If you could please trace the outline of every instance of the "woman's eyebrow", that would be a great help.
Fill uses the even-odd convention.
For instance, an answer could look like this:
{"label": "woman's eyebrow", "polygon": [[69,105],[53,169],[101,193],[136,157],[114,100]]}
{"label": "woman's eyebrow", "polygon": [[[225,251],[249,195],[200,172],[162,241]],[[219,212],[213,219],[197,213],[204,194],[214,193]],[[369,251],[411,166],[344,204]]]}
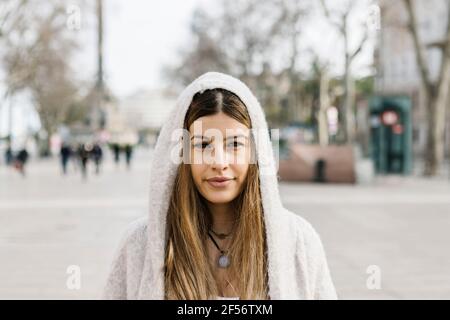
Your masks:
{"label": "woman's eyebrow", "polygon": [[235,135],[229,136],[225,139],[227,140],[230,139],[243,138],[247,139],[249,138],[245,135],[241,134],[239,135]]}
{"label": "woman's eyebrow", "polygon": [[[239,138],[243,138],[248,139],[248,137],[242,134],[240,135],[234,135],[226,137],[224,140],[234,139]],[[211,140],[211,138],[205,136],[199,135],[195,135],[191,137],[191,141],[192,140],[196,138],[202,139],[206,139]]]}
{"label": "woman's eyebrow", "polygon": [[201,135],[195,135],[191,137],[191,141],[192,140],[195,138],[201,138],[199,139],[208,138]]}

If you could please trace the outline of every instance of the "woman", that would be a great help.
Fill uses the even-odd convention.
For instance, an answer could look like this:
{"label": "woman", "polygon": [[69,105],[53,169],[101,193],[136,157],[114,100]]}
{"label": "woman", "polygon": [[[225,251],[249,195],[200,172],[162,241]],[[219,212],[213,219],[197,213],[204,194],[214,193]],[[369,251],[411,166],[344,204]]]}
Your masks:
{"label": "woman", "polygon": [[151,170],[152,176],[150,187],[150,213],[148,217],[133,223],[120,245],[112,266],[104,293],[104,298],[115,299],[212,299],[223,298],[246,299],[336,299],[336,294],[330,275],[320,238],[308,222],[283,207],[279,195],[275,160],[263,110],[247,86],[237,79],[217,72],[209,72],[198,78],[182,92],[168,122],[163,126],[155,148]]}

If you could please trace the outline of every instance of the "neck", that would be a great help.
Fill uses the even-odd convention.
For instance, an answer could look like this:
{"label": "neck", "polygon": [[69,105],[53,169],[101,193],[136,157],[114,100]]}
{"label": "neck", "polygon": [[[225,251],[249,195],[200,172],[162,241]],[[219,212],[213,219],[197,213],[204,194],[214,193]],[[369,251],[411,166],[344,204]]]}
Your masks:
{"label": "neck", "polygon": [[212,217],[212,227],[215,232],[222,233],[229,233],[232,229],[236,218],[236,214],[231,204],[229,203],[220,204],[216,204],[208,203],[208,207]]}

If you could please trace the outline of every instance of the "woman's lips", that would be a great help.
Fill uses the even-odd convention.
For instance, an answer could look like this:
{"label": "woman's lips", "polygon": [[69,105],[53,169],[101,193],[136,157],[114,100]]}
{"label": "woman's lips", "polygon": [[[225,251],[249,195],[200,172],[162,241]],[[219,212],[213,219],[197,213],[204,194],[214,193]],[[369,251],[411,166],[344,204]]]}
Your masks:
{"label": "woman's lips", "polygon": [[212,186],[216,188],[223,188],[228,186],[234,178],[226,177],[215,177],[213,178],[207,179],[207,182]]}

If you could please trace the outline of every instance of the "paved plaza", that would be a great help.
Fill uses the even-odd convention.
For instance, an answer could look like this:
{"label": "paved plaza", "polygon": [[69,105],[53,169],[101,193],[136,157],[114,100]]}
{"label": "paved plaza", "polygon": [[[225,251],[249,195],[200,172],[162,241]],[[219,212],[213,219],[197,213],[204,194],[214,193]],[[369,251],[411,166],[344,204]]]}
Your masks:
{"label": "paved plaza", "polygon": [[[95,299],[99,297],[114,251],[127,224],[136,218],[146,215],[150,174],[149,169],[151,150],[139,149],[131,170],[127,170],[123,163],[118,169],[108,157],[100,176],[91,174],[85,182],[72,166],[68,176],[61,175],[57,160],[35,160],[30,163],[27,176],[23,178],[9,168],[0,165],[0,299]],[[373,184],[360,186],[344,185],[322,185],[283,183],[281,187],[282,199],[287,208],[303,216],[315,226],[323,241],[332,274],[340,299],[450,299],[450,180],[403,177],[377,177]],[[72,265],[79,266],[81,273],[81,288],[72,290],[67,287],[67,268]],[[371,265],[380,271],[380,289],[368,289],[367,282]]]}

